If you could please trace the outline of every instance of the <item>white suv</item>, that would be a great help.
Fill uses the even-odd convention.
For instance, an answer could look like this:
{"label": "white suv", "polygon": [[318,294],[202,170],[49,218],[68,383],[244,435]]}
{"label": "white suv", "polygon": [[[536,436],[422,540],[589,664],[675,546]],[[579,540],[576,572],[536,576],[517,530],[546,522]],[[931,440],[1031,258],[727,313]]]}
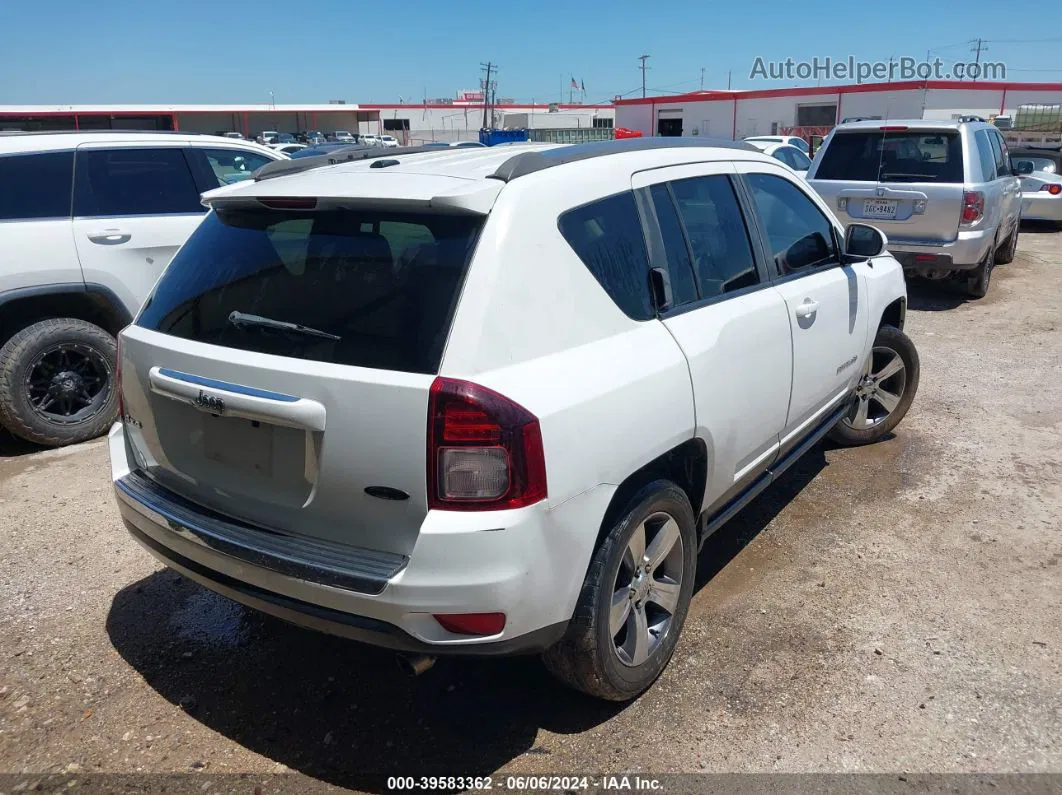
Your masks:
{"label": "white suv", "polygon": [[347,151],[341,164],[325,156],[269,166],[251,181],[206,195],[213,210],[171,264],[136,321],[121,334],[123,420],[110,433],[113,482],[126,528],[156,558],[208,588],[294,623],[410,653],[419,671],[436,655],[543,652],[549,668],[572,686],[606,699],[629,699],[651,685],[672,654],[693,593],[697,552],[703,541],[828,432],[845,444],[872,442],[889,433],[911,405],[920,374],[917,353],[903,331],[906,296],[902,273],[876,229],[856,224],[845,235],[823,203],[791,170],[742,143],[665,139],[635,139],[566,147],[530,145],[464,150]]}
{"label": "white suv", "polygon": [[249,177],[253,170],[285,156],[232,138],[168,133],[103,131],[74,133],[17,133],[0,135],[0,424],[16,435],[40,444],[59,445],[82,441],[105,432],[115,418],[116,399],[112,381],[116,333],[133,318],[161,271],[206,213],[199,194]]}

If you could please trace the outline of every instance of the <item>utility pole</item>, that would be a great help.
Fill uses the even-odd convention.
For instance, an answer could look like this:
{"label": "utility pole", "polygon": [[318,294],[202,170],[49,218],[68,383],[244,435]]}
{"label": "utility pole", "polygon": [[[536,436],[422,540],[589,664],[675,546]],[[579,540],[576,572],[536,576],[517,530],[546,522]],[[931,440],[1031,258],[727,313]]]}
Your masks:
{"label": "utility pole", "polygon": [[976,80],[980,73],[979,67],[981,54],[983,51],[987,51],[988,47],[986,43],[980,38],[971,41],[971,52],[975,52],[975,62],[978,66],[977,74],[971,79]]}
{"label": "utility pole", "polygon": [[652,56],[645,54],[638,57],[641,62],[640,68],[642,72],[642,98],[646,98],[646,71],[648,68],[645,62]]}
{"label": "utility pole", "polygon": [[704,84],[705,70],[703,66],[700,71],[700,90],[703,91],[704,89]]}
{"label": "utility pole", "polygon": [[482,129],[488,129],[488,116],[489,94],[492,74],[492,70],[496,69],[496,65],[489,61],[486,63],[481,63],[481,67],[486,73],[486,77],[483,83],[483,120]]}
{"label": "utility pole", "polygon": [[889,56],[889,68],[888,73],[887,82],[891,82],[893,73],[894,56]]}
{"label": "utility pole", "polygon": [[731,81],[732,71],[728,69],[728,77],[727,86],[728,92],[731,88]]}

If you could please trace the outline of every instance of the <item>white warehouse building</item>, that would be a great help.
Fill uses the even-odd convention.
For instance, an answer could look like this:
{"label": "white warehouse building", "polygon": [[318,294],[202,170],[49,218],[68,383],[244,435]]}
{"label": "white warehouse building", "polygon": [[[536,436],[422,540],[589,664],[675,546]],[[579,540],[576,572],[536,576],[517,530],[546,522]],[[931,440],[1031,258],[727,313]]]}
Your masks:
{"label": "white warehouse building", "polygon": [[953,119],[963,115],[977,115],[988,119],[1000,116],[1013,116],[1020,106],[1062,104],[1062,83],[975,82],[971,81],[908,81],[871,84],[754,90],[703,91],[680,95],[639,98],[616,101],[616,126],[639,131],[644,135],[680,135],[738,139],[756,135],[797,135],[807,138],[823,134],[847,117]]}

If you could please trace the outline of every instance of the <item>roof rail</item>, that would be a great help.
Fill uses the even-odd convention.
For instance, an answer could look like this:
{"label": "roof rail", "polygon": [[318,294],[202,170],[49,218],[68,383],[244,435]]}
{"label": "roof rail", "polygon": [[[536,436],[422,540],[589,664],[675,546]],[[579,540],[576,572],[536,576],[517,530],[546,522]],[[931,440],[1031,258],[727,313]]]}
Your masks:
{"label": "roof rail", "polygon": [[111,133],[127,134],[131,133],[155,135],[214,135],[209,133],[175,130],[155,130],[115,128],[113,129],[79,129],[22,131],[18,130],[0,131],[0,135],[9,136],[55,135],[70,134],[104,134]]}
{"label": "roof rail", "polygon": [[757,148],[745,142],[726,139],[673,137],[651,137],[601,141],[546,149],[540,151],[522,152],[504,161],[490,177],[506,182],[538,171],[573,162],[622,153],[680,148],[727,148],[746,151],[759,152]]}
{"label": "roof rail", "polygon": [[426,152],[439,152],[438,148],[422,147],[401,147],[393,148],[353,144],[348,147],[344,147],[324,154],[288,160],[280,160],[262,166],[253,173],[254,180],[258,181],[300,173],[319,168],[350,162],[380,158],[392,158],[396,156]]}

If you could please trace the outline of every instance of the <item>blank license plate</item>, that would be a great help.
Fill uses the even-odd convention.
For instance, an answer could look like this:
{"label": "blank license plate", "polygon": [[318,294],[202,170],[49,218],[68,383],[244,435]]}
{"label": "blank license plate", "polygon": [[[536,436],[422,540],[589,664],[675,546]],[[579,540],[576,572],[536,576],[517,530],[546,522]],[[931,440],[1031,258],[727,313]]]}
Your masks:
{"label": "blank license plate", "polygon": [[273,473],[273,427],[264,423],[257,423],[241,418],[223,418],[203,414],[203,452],[205,457],[238,471],[270,477]]}
{"label": "blank license plate", "polygon": [[864,201],[863,212],[863,216],[867,218],[894,218],[896,214],[897,204],[896,200],[868,199]]}

